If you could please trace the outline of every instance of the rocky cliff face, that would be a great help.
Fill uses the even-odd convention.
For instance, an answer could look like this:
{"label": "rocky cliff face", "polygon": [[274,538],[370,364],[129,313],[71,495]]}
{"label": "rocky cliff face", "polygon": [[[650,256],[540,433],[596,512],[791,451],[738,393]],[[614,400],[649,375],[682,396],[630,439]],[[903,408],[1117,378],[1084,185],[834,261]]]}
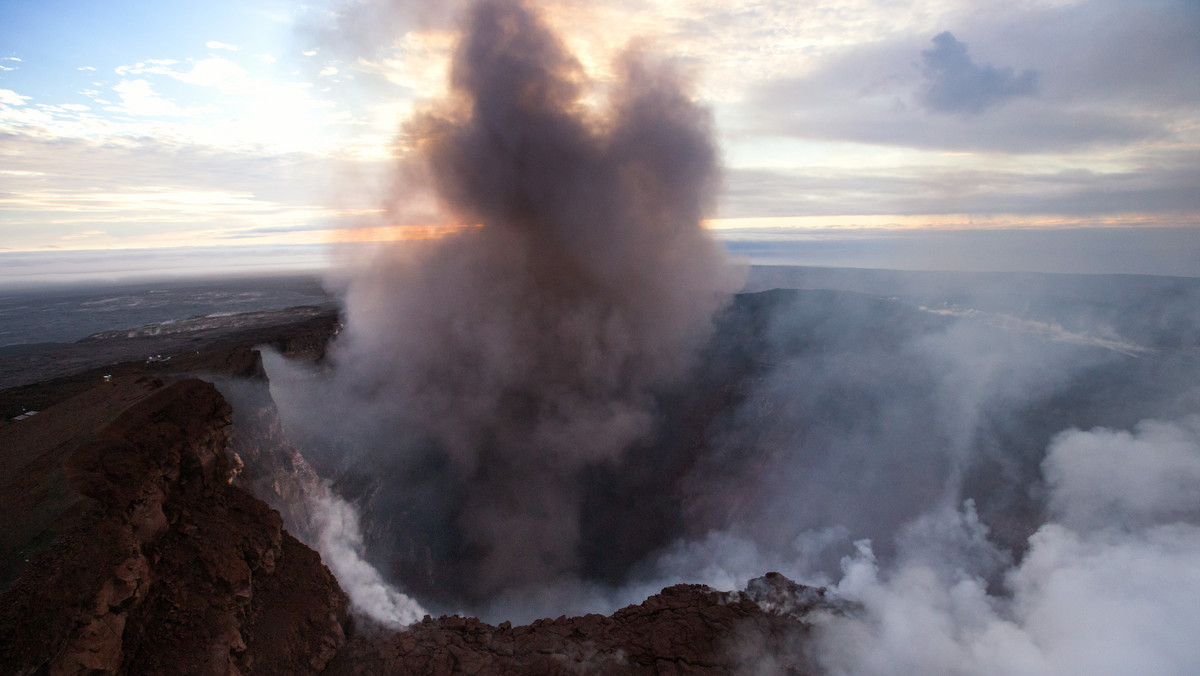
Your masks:
{"label": "rocky cliff face", "polygon": [[284,432],[277,407],[270,393],[269,384],[259,352],[246,350],[246,366],[229,376],[219,377],[216,381],[218,388],[233,405],[232,422],[228,449],[237,474],[233,482],[264,501],[281,514],[286,529],[308,543],[314,541],[315,534],[309,499],[327,494],[327,489],[320,477]]}
{"label": "rocky cliff face", "polygon": [[29,565],[3,599],[0,658],[11,673],[129,673],[230,674],[319,672],[345,642],[346,598],[317,556],[283,531],[281,517],[263,503],[230,484],[231,468],[225,451],[232,410],[211,384],[189,378],[163,387],[130,408],[70,456],[64,466],[70,486],[93,501],[80,523]]}

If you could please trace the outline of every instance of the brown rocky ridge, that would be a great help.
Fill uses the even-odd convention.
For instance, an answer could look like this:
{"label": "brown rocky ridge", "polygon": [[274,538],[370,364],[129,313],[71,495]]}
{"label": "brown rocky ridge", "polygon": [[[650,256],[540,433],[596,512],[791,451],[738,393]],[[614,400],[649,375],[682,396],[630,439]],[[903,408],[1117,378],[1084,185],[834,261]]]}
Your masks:
{"label": "brown rocky ridge", "polygon": [[[776,572],[753,580],[745,592],[721,592],[703,585],[680,584],[668,587],[640,604],[629,606],[609,616],[593,614],[577,617],[538,620],[529,625],[513,627],[507,622],[495,627],[470,617],[427,618],[402,632],[383,634],[364,632],[352,638],[329,665],[326,673],[340,675],[395,674],[804,674],[817,672],[805,652],[809,626],[801,618],[816,610],[842,612],[840,603],[827,598],[824,590],[797,585]],[[772,612],[765,609],[786,597],[787,612]]]}

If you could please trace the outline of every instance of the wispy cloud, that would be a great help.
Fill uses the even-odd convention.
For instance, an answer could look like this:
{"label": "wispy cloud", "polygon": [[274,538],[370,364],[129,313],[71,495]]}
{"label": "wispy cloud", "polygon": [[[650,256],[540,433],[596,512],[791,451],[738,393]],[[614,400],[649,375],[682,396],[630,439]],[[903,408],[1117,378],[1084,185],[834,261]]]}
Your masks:
{"label": "wispy cloud", "polygon": [[[363,123],[353,112],[301,78],[279,78],[259,59],[248,55],[244,64],[233,57],[211,56],[198,59],[145,59],[111,69],[120,79],[94,81],[72,93],[88,98],[95,106],[69,99],[37,105],[18,88],[0,89],[0,131],[68,138],[107,138],[118,146],[130,138],[144,137],[181,144],[244,150],[255,153],[289,150],[333,152],[344,143],[330,131]],[[395,128],[395,117],[388,120],[387,145]]]}
{"label": "wispy cloud", "polygon": [[[31,250],[50,244],[78,248],[86,246],[133,246],[143,243],[190,245],[201,239],[249,233],[248,241],[321,241],[323,236],[314,223],[332,224],[344,220],[343,212],[325,205],[329,189],[328,159],[304,154],[258,155],[141,139],[117,143],[109,136],[95,140],[30,136],[0,132],[0,153],[4,166],[4,190],[0,195],[0,236],[12,249]],[[105,231],[82,239],[71,236],[90,231]],[[250,232],[268,226],[274,232]],[[38,228],[22,226],[37,219]]]}
{"label": "wispy cloud", "polygon": [[228,92],[245,92],[250,85],[248,72],[236,63],[227,59],[219,57],[213,57],[196,61],[188,71],[168,71],[164,74],[186,83],[203,87],[212,87]]}
{"label": "wispy cloud", "polygon": [[113,90],[117,92],[121,99],[121,105],[119,110],[135,115],[150,116],[177,116],[184,115],[185,111],[177,105],[154,92],[151,84],[144,79],[137,80],[124,80],[113,86]]}
{"label": "wispy cloud", "polygon": [[1134,213],[1200,217],[1200,196],[1194,188],[1200,180],[1200,155],[1158,151],[1105,166],[1096,161],[1096,169],[1030,166],[980,166],[973,155],[945,158],[932,156],[919,163],[871,168],[817,166],[807,169],[733,169],[727,172],[727,189],[721,215],[728,217],[805,216],[847,214],[1065,214],[1095,222],[1107,214]]}
{"label": "wispy cloud", "polygon": [[0,104],[11,106],[23,106],[31,97],[20,95],[11,90],[5,89],[0,89]]}
{"label": "wispy cloud", "polygon": [[205,46],[211,49],[217,49],[233,51],[239,51],[241,47],[234,45],[217,41],[208,41]]}
{"label": "wispy cloud", "polygon": [[167,67],[179,63],[178,60],[170,59],[148,59],[145,61],[140,61],[134,64],[117,66],[113,71],[117,74],[123,76],[132,74],[139,75],[148,73],[167,74],[171,72]]}
{"label": "wispy cloud", "polygon": [[107,234],[104,230],[88,230],[82,232],[64,235],[59,238],[66,241],[75,240],[88,239]]}
{"label": "wispy cloud", "polygon": [[1037,93],[1038,73],[1029,69],[1017,74],[1010,68],[998,68],[989,64],[981,66],[973,62],[967,52],[967,45],[957,40],[951,32],[947,31],[933,37],[934,48],[922,52],[927,87],[921,94],[921,101],[929,110],[944,113],[978,114],[989,108],[998,107],[1010,99],[1022,96],[1032,96]]}

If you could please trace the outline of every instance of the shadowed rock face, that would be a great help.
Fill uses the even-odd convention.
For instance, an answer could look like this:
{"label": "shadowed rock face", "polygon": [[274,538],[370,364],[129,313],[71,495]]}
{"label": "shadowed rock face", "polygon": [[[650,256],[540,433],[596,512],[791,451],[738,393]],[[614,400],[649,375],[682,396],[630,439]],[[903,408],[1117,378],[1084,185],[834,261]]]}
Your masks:
{"label": "shadowed rock face", "polygon": [[776,598],[787,596],[788,612],[768,613],[756,602],[754,593],[720,592],[701,585],[674,585],[640,604],[622,609],[607,617],[594,614],[570,618],[544,619],[525,626],[489,625],[472,618],[453,616],[427,619],[403,632],[383,636],[367,634],[355,636],[330,664],[326,674],[359,675],[387,673],[456,674],[744,674],[748,673],[807,674],[816,672],[804,654],[804,640],[810,629],[800,618],[814,609],[835,607],[824,600],[824,591],[796,585],[776,573],[750,584],[773,589]]}
{"label": "shadowed rock face", "polygon": [[190,378],[160,388],[126,410],[68,458],[63,467],[70,487],[90,499],[90,507],[77,524],[31,563],[3,599],[0,620],[0,662],[18,673],[174,673],[185,674],[312,673],[320,670],[344,643],[345,596],[316,554],[282,531],[279,514],[230,483],[231,469],[225,450],[231,409],[211,384]]}

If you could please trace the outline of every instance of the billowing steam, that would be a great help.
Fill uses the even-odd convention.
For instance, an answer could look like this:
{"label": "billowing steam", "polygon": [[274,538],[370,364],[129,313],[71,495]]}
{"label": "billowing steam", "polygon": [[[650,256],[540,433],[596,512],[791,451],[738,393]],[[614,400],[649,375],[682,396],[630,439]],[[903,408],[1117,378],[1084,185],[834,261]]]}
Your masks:
{"label": "billowing steam", "polygon": [[862,616],[827,618],[820,626],[821,655],[831,674],[959,673],[964,674],[1056,674],[1195,673],[1200,665],[1193,629],[1200,624],[1200,534],[1196,517],[1200,502],[1200,420],[1193,417],[1177,423],[1147,421],[1134,433],[1103,429],[1064,432],[1054,440],[1045,463],[1055,520],[1042,526],[1029,541],[1030,550],[1020,565],[1005,572],[1006,596],[988,595],[983,577],[988,570],[961,558],[963,565],[946,567],[947,551],[991,550],[984,529],[970,512],[946,515],[938,539],[924,541],[925,547],[882,571],[865,542],[857,556],[846,559],[838,592],[865,604]]}
{"label": "billowing steam", "polygon": [[[861,604],[861,611],[816,616],[815,656],[830,674],[957,673],[961,674],[1192,673],[1200,666],[1200,652],[1189,633],[1200,621],[1200,419],[1195,416],[1198,368],[1193,353],[1173,354],[1178,334],[1163,335],[1165,347],[1130,351],[1105,343],[1023,333],[978,318],[926,321],[945,314],[903,309],[905,303],[813,293],[776,307],[763,351],[771,365],[734,414],[716,426],[708,463],[691,478],[704,487],[693,500],[692,518],[718,528],[702,538],[681,541],[656,560],[659,581],[684,580],[737,589],[763,570],[776,570],[809,583],[830,585],[839,597]],[[1151,412],[1181,416],[1174,421],[1136,420]],[[1134,303],[1126,310],[1131,326],[1142,322]],[[1055,426],[1076,419],[1090,431]]]}
{"label": "billowing steam", "polygon": [[427,612],[413,599],[402,593],[386,581],[378,571],[362,557],[363,540],[358,513],[354,507],[336,495],[326,493],[311,497],[305,511],[311,516],[314,545],[350,599],[353,608],[386,626],[398,628],[418,622]]}

